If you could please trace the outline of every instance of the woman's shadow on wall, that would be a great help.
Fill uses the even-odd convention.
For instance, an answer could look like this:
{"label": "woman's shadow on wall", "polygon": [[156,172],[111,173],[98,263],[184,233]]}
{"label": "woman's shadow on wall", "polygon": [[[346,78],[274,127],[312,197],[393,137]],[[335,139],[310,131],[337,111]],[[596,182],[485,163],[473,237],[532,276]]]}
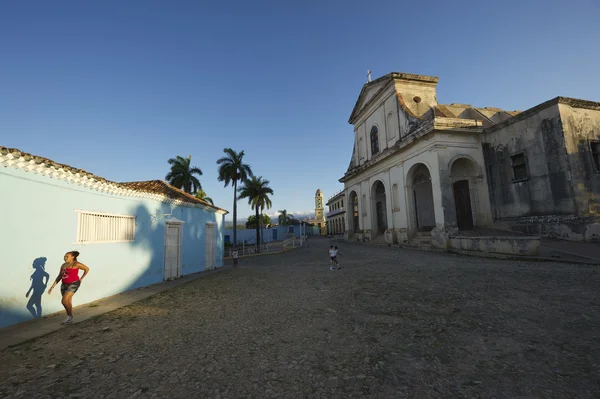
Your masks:
{"label": "woman's shadow on wall", "polygon": [[34,318],[40,318],[42,315],[42,308],[41,301],[49,280],[49,275],[45,270],[45,266],[47,259],[46,257],[35,258],[32,264],[34,271],[30,278],[31,282],[31,285],[25,296],[30,298],[26,306],[26,307]]}

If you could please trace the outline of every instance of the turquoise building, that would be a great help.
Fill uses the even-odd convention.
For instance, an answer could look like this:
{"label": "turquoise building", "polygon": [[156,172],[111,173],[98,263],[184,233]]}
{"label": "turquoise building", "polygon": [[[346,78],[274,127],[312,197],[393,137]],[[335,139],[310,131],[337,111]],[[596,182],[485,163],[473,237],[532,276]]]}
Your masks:
{"label": "turquoise building", "polygon": [[88,266],[90,271],[74,298],[74,307],[123,292],[186,275],[223,266],[224,244],[223,235],[225,210],[202,201],[160,180],[123,183],[112,182],[84,171],[14,149],[0,147],[0,204],[4,214],[0,223],[1,263],[3,277],[0,281],[0,328],[63,310],[60,300],[60,288],[48,296],[47,291],[56,277],[66,252],[76,250],[80,252],[79,261]]}

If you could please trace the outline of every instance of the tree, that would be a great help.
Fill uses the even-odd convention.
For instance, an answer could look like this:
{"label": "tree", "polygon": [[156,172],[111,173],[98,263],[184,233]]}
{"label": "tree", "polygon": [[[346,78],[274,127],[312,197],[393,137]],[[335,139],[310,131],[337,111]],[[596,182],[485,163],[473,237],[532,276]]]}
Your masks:
{"label": "tree", "polygon": [[170,172],[166,175],[165,179],[172,185],[177,188],[181,189],[187,193],[190,194],[202,189],[201,183],[195,175],[201,176],[203,174],[200,168],[190,166],[191,160],[191,154],[186,158],[179,156],[169,159],[168,162],[171,166]]}
{"label": "tree", "polygon": [[293,215],[289,214],[288,214],[286,209],[282,210],[277,211],[280,213],[278,217],[279,224],[284,226],[290,224],[290,223],[293,219]]}
{"label": "tree", "polygon": [[[256,219],[255,215],[250,215],[247,220],[245,225],[248,229],[257,227],[256,226]],[[271,219],[267,214],[262,214],[260,218],[260,222],[263,226],[267,226],[271,223]]]}
{"label": "tree", "polygon": [[211,205],[215,205],[214,204],[213,200],[209,197],[207,195],[202,189],[200,189],[196,192],[195,197],[197,198],[204,201],[210,203]]}
{"label": "tree", "polygon": [[260,242],[261,244],[260,230],[261,220],[259,216],[259,212],[261,213],[265,208],[270,209],[272,205],[269,195],[274,195],[273,189],[269,187],[269,180],[264,180],[262,176],[258,177],[252,175],[252,178],[246,181],[243,186],[239,190],[240,194],[239,199],[248,198],[248,203],[255,212],[255,219],[253,219],[259,223],[255,223],[256,227],[257,251],[260,252]]}
{"label": "tree", "polygon": [[225,148],[224,150],[225,156],[216,161],[219,166],[218,173],[218,180],[224,182],[226,187],[232,183],[234,190],[233,215],[233,247],[235,250],[237,243],[237,197],[238,191],[237,186],[238,182],[245,182],[248,178],[254,176],[249,165],[243,163],[244,151],[238,153],[230,148]]}

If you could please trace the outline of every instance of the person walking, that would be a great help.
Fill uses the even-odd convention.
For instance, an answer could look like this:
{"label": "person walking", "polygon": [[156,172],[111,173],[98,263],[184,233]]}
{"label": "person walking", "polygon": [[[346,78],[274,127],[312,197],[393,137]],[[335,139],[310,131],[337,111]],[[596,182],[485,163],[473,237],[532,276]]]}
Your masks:
{"label": "person walking", "polygon": [[[66,310],[67,316],[65,320],[60,324],[71,324],[74,318],[72,311],[72,297],[78,290],[83,279],[85,278],[89,271],[88,267],[77,260],[80,252],[76,251],[66,252],[64,259],[65,263],[61,266],[60,271],[52,286],[48,291],[50,295],[55,286],[62,280],[61,288],[62,300],[62,304]],[[84,271],[83,275],[79,278],[79,269]]]}
{"label": "person walking", "polygon": [[337,266],[338,270],[342,268],[341,267],[338,262],[337,260],[337,256],[339,253],[338,248],[339,247],[335,246],[333,252],[334,255],[332,259],[335,263]]}

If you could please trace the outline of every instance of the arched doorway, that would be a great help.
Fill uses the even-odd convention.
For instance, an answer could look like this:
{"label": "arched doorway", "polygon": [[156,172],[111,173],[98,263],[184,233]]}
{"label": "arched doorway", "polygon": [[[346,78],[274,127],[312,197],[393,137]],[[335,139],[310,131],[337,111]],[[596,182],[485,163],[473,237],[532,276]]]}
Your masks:
{"label": "arched doorway", "polygon": [[359,228],[359,203],[358,196],[356,192],[352,191],[349,196],[350,200],[350,211],[348,214],[349,232],[353,234],[357,232]]}
{"label": "arched doorway", "polygon": [[479,170],[476,164],[472,160],[463,157],[455,160],[452,164],[450,170],[450,174],[452,182],[453,194],[455,205],[456,219],[457,227],[461,230],[472,230],[476,224],[474,209],[475,210],[477,206],[478,192],[478,183],[477,178],[479,174]]}
{"label": "arched doorway", "polygon": [[372,208],[372,232],[373,236],[384,234],[387,228],[387,204],[385,187],[382,182],[378,180],[373,185],[371,190]]}
{"label": "arched doorway", "polygon": [[411,222],[411,230],[421,232],[431,231],[435,226],[435,214],[430,170],[423,164],[417,164],[412,167],[407,176],[407,180],[411,185],[407,187],[409,198],[409,219]]}

